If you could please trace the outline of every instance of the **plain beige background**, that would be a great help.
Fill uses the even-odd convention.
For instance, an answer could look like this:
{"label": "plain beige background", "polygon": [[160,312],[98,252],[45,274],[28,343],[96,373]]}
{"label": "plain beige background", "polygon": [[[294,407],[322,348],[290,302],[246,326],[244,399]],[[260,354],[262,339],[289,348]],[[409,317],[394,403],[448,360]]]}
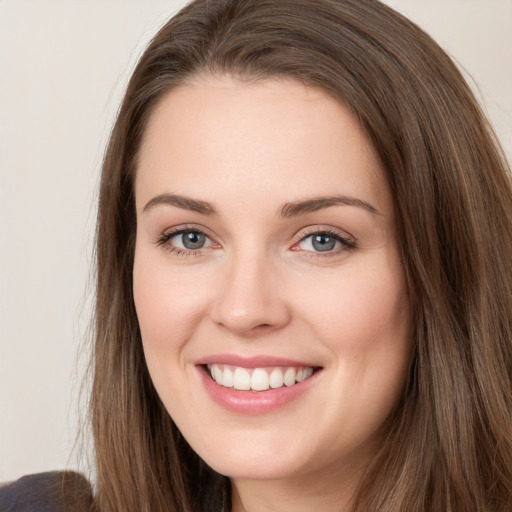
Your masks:
{"label": "plain beige background", "polygon": [[[90,314],[91,291],[88,285],[94,226],[96,189],[103,151],[128,76],[147,41],[183,1],[173,0],[0,0],[0,481],[14,479],[23,474],[67,467],[79,467],[77,458],[71,454],[77,431],[78,392],[84,367],[83,359],[77,363],[77,348],[85,336]],[[473,85],[492,120],[510,159],[512,152],[512,0],[388,0],[389,4],[423,26],[475,79]]]}

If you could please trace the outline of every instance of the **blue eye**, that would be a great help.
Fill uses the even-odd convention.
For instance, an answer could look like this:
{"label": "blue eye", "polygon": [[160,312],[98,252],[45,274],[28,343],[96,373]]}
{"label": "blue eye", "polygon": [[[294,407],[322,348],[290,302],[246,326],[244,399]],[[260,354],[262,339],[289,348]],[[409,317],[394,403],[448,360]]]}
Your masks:
{"label": "blue eye", "polygon": [[191,250],[203,248],[207,240],[206,236],[203,233],[191,231],[186,231],[188,232],[183,232],[176,235],[171,238],[170,241],[174,246],[182,248]]}
{"label": "blue eye", "polygon": [[205,234],[199,231],[187,230],[172,234],[168,237],[168,242],[174,247],[178,249],[187,250],[197,250],[206,247],[210,246],[212,242]]}
{"label": "blue eye", "polygon": [[317,253],[337,253],[344,249],[351,249],[355,248],[355,243],[343,237],[337,233],[334,233],[325,231],[318,231],[306,236],[302,239],[296,247],[301,250]]}
{"label": "blue eye", "polygon": [[202,230],[191,228],[184,228],[170,231],[162,235],[156,242],[157,246],[162,246],[167,250],[173,253],[184,256],[196,256],[201,254],[201,250],[207,248],[217,246]]}
{"label": "blue eye", "polygon": [[324,233],[315,233],[304,238],[299,244],[300,249],[305,250],[319,252],[328,252],[340,248],[341,244],[340,240],[330,234]]}

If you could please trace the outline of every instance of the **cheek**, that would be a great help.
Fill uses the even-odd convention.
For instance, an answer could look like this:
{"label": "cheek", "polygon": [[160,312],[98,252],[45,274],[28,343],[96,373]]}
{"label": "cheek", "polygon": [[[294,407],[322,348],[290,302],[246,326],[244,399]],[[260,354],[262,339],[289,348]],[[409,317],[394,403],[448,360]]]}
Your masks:
{"label": "cheek", "polygon": [[411,352],[409,303],[402,268],[398,262],[388,266],[368,258],[368,264],[346,269],[324,284],[323,300],[314,299],[303,304],[303,310],[315,332],[316,338],[324,344],[331,354],[329,366],[335,376],[335,389],[342,390],[334,401],[337,407],[350,412],[345,415],[354,419],[354,424],[350,423],[355,436],[362,432],[361,424],[369,431],[376,429],[384,421],[399,397],[406,381]]}
{"label": "cheek", "polygon": [[[303,293],[301,308],[311,324],[323,333],[322,338],[329,341],[332,349],[336,350],[361,352],[374,348],[381,344],[400,344],[400,340],[406,339],[408,335],[409,314],[408,301],[403,278],[401,272],[383,272],[381,267],[376,266],[374,271],[371,265],[367,268],[349,269],[333,276],[319,287],[317,283],[311,286],[309,293]],[[321,297],[317,290],[322,289]]]}
{"label": "cheek", "polygon": [[133,287],[134,301],[145,352],[147,356],[154,352],[161,356],[171,357],[184,346],[198,325],[209,300],[205,292],[208,288],[204,282],[204,276],[193,276],[178,269],[173,269],[152,260],[136,253],[133,275]]}
{"label": "cheek", "polygon": [[202,315],[204,298],[201,292],[204,288],[184,273],[171,269],[156,258],[136,253],[133,275],[133,292],[135,305],[146,363],[154,386],[165,406],[174,419],[183,421],[182,415],[191,399],[190,389],[184,385],[185,372],[190,371],[187,367],[184,356],[186,347]]}
{"label": "cheek", "polygon": [[333,377],[330,390],[332,411],[325,412],[334,416],[323,420],[334,427],[333,436],[346,436],[361,443],[378,431],[395,405],[405,385],[411,353],[409,303],[402,273],[382,271],[382,266],[375,266],[376,270],[372,271],[373,266],[344,273],[339,282],[333,282],[325,289],[323,301],[311,300],[307,308],[304,303],[303,311],[315,331],[315,337],[330,351],[329,368]]}

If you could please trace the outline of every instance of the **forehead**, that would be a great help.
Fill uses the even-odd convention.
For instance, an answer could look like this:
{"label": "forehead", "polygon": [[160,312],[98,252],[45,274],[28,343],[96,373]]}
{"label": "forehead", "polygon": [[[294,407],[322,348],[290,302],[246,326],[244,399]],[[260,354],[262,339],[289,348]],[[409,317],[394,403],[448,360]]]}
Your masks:
{"label": "forehead", "polygon": [[348,194],[378,203],[378,209],[386,208],[389,196],[376,153],[354,117],[344,105],[319,89],[308,87],[295,81],[274,79],[254,82],[244,82],[228,77],[202,77],[175,89],[162,98],[149,120],[140,150],[136,184],[136,196],[138,207],[153,194],[176,192],[207,200],[210,190],[215,189],[218,199],[242,197],[247,200],[254,195],[283,202],[298,199],[290,196]]}

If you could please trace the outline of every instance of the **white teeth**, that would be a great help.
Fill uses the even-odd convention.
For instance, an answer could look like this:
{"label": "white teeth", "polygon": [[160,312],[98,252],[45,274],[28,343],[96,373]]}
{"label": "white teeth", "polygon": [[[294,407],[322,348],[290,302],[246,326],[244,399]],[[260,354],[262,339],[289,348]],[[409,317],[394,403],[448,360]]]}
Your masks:
{"label": "white teeth", "polygon": [[278,388],[282,387],[284,383],[283,378],[283,374],[281,370],[277,368],[271,372],[270,377],[270,387],[273,388]]}
{"label": "white teeth", "polygon": [[215,365],[212,368],[212,376],[217,383],[221,385],[223,384],[223,373],[219,366]]}
{"label": "white teeth", "polygon": [[313,369],[311,368],[302,368],[297,372],[296,379],[297,382],[301,382],[305,380],[310,377],[313,373]]}
{"label": "white teeth", "polygon": [[232,370],[228,368],[225,368],[223,374],[223,380],[222,385],[226,387],[233,387],[234,381],[234,374]]}
{"label": "white teeth", "polygon": [[263,391],[269,389],[269,376],[264,369],[255,369],[251,377],[251,389],[258,391]]}
{"label": "white teeth", "polygon": [[285,386],[290,387],[309,378],[313,373],[313,367],[302,367],[298,368],[292,367],[267,369],[261,368],[250,370],[240,367],[230,367],[226,365],[213,364],[208,366],[212,378],[220,385],[238,390],[266,391],[270,388],[275,389]]}
{"label": "white teeth", "polygon": [[238,390],[251,390],[251,378],[247,370],[243,368],[237,367],[234,372],[233,387]]}
{"label": "white teeth", "polygon": [[284,375],[284,384],[289,387],[295,384],[296,374],[296,369],[292,367],[288,367]]}

